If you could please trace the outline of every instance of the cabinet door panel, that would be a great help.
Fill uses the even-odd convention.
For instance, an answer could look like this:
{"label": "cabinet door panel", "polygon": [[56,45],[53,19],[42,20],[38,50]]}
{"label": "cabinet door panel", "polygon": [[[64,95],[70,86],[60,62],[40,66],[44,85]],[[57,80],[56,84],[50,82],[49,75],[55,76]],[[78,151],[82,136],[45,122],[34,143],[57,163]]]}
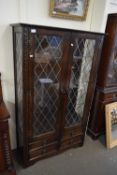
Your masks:
{"label": "cabinet door panel", "polygon": [[[33,46],[33,53],[34,57],[30,63],[30,67],[32,67],[33,76],[32,79],[33,79],[32,83],[33,85],[32,90],[33,96],[32,101],[33,105],[32,114],[32,137],[39,136],[47,134],[53,135],[54,133],[56,136],[57,129],[59,124],[60,110],[60,103],[61,105],[60,96],[60,88],[63,83],[64,78],[63,71],[63,67],[62,67],[64,60],[62,59],[66,57],[64,56],[65,50],[66,52],[65,39],[66,35],[65,32],[59,32],[44,30],[38,30],[37,33],[31,35]],[[64,53],[63,52],[64,49]]]}
{"label": "cabinet door panel", "polygon": [[109,35],[105,37],[103,46],[103,50],[101,56],[100,70],[99,73],[97,82],[98,86],[102,88],[107,87],[105,88],[117,87],[117,28],[116,17],[114,17],[110,15],[108,18],[106,28],[106,33]]}
{"label": "cabinet door panel", "polygon": [[42,36],[36,35],[35,38],[37,42],[36,49],[35,49],[34,70],[34,101],[33,122],[33,132],[34,136],[39,134],[43,134],[47,132],[55,131],[57,119],[59,103],[59,89],[60,83],[59,81],[61,69],[61,62],[62,54],[61,45],[63,41],[62,37],[56,36],[48,36],[46,35]]}
{"label": "cabinet door panel", "polygon": [[[116,87],[117,85],[117,41],[116,43],[116,44],[113,49],[112,51],[110,49],[110,52],[112,52],[110,55],[111,55],[110,58],[110,59],[109,62],[110,60],[108,71],[106,83],[107,85],[105,86],[109,87],[113,87],[111,86]],[[117,36],[116,39],[117,40]]]}
{"label": "cabinet door panel", "polygon": [[92,64],[93,60],[95,45],[96,43],[94,39],[88,39],[77,37],[73,41],[73,46],[72,61],[70,64],[71,70],[70,81],[68,89],[68,101],[66,113],[65,118],[65,128],[72,127],[74,127],[81,123],[83,117],[84,111],[85,103],[89,81]]}

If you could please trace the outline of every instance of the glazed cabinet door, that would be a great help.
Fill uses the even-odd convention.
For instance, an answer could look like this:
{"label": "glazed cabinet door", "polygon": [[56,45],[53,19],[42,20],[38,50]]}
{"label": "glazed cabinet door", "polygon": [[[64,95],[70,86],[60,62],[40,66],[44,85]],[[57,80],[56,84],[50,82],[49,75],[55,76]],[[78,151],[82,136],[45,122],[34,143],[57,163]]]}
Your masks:
{"label": "glazed cabinet door", "polygon": [[101,42],[100,37],[97,36],[92,34],[86,33],[74,33],[76,32],[72,33],[72,38],[70,48],[70,53],[69,51],[70,59],[67,61],[69,62],[68,69],[68,77],[67,86],[65,87],[66,95],[66,106],[64,116],[64,120],[63,125],[64,125],[61,136],[61,149],[65,149],[69,147],[81,145],[83,144],[83,140],[85,133],[86,126],[88,118],[92,100],[94,91],[95,84],[97,71],[99,60],[98,55],[99,57]]}
{"label": "glazed cabinet door", "polygon": [[66,53],[68,53],[68,43],[69,33],[54,30],[44,29],[38,29],[30,29],[29,34],[29,46],[30,44],[29,53],[29,85],[30,89],[29,100],[30,109],[29,136],[30,143],[29,148],[29,155],[30,159],[38,159],[46,156],[46,157],[54,153],[56,153],[58,142],[59,131],[60,127],[61,110],[62,97],[61,88],[65,82],[66,73],[64,73],[64,66],[66,63]]}
{"label": "glazed cabinet door", "polygon": [[103,88],[112,88],[117,87],[117,16],[112,15],[114,16],[109,15],[108,18],[106,28],[106,32],[108,35],[106,36],[104,40],[103,49],[101,57],[100,71],[99,72],[97,83],[98,87]]}

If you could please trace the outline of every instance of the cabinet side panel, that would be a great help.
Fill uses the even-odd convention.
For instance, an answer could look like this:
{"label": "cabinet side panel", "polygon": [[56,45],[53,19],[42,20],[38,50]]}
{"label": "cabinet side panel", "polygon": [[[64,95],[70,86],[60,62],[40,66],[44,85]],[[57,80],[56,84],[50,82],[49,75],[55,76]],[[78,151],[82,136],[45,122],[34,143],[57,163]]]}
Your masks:
{"label": "cabinet side panel", "polygon": [[14,70],[15,76],[15,90],[16,106],[16,117],[17,133],[17,144],[18,148],[23,147],[23,58],[22,60],[23,56],[23,50],[22,45],[23,47],[22,41],[23,43],[23,37],[21,27],[16,27],[15,26],[13,35],[14,47],[14,64],[15,72]]}

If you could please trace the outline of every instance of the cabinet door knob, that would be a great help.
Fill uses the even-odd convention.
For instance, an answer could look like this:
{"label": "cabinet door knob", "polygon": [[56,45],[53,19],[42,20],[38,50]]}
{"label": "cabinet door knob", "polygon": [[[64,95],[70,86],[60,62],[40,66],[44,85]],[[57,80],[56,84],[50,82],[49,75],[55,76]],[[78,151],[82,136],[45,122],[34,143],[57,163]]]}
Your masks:
{"label": "cabinet door knob", "polygon": [[75,46],[73,45],[75,44],[71,43],[71,47]]}
{"label": "cabinet door knob", "polygon": [[46,140],[43,142],[43,146],[46,146],[47,145],[47,141]]}
{"label": "cabinet door knob", "polygon": [[71,131],[70,136],[73,137],[73,132],[72,133]]}
{"label": "cabinet door knob", "polygon": [[113,100],[117,100],[117,94],[113,94],[113,98],[112,96]]}
{"label": "cabinet door knob", "polygon": [[30,53],[29,57],[32,58],[35,56],[31,54]]}
{"label": "cabinet door knob", "polygon": [[47,153],[47,149],[45,148],[43,148],[42,153],[43,155]]}

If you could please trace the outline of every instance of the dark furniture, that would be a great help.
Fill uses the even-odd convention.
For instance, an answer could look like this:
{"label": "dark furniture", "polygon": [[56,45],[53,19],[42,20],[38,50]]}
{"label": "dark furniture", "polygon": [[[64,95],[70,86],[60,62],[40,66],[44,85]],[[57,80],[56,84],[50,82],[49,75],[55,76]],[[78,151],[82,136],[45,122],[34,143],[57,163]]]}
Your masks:
{"label": "dark furniture", "polygon": [[24,161],[24,165],[27,166],[38,160],[61,152],[69,148],[83,145],[87,122],[92,101],[95,87],[98,66],[100,58],[100,54],[103,40],[103,34],[56,28],[32,25],[24,24],[17,24],[13,26],[14,56],[15,77],[16,105],[17,126],[18,146]]}
{"label": "dark furniture", "polygon": [[1,74],[0,77],[0,175],[16,175],[13,165],[12,157],[11,152],[10,141],[9,134],[9,130],[8,121],[9,117],[10,117],[5,105],[3,101],[2,93],[1,82]]}
{"label": "dark furniture", "polygon": [[106,29],[106,34],[107,34],[105,38],[103,47],[102,51],[101,60],[98,73],[98,78],[97,80],[95,93],[92,106],[91,113],[89,121],[88,129],[88,133],[95,139],[99,136],[105,132],[105,104],[106,104],[117,101],[117,14],[110,14],[108,17]]}

